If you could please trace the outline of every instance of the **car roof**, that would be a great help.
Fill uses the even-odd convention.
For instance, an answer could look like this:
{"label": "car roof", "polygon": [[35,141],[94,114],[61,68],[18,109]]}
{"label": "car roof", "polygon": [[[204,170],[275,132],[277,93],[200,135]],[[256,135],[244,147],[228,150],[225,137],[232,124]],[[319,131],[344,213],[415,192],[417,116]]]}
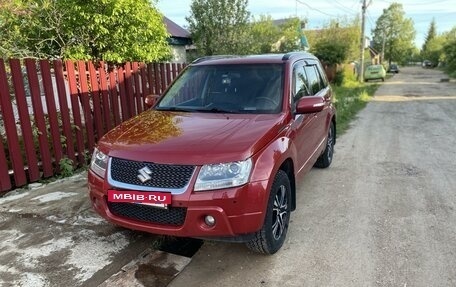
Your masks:
{"label": "car roof", "polygon": [[272,54],[250,55],[220,55],[203,57],[198,59],[191,63],[192,66],[209,65],[218,65],[241,64],[279,64],[284,63],[288,61],[295,61],[301,59],[307,59],[318,60],[315,56],[309,53],[305,52],[290,52],[292,53],[280,54]]}

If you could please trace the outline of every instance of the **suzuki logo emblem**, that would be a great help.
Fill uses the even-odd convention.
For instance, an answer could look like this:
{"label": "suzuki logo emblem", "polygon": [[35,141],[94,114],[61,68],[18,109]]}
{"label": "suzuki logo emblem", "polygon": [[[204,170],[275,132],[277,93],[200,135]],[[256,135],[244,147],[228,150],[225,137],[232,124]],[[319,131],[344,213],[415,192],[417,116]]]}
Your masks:
{"label": "suzuki logo emblem", "polygon": [[137,176],[142,183],[144,183],[150,180],[151,180],[151,176],[152,172],[146,165],[145,167],[137,171],[139,172],[138,176]]}

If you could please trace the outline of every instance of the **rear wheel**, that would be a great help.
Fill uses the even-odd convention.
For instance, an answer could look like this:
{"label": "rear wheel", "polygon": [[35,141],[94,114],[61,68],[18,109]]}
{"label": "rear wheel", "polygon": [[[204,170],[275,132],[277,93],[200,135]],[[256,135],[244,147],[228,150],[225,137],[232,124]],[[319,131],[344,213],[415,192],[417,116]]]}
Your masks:
{"label": "rear wheel", "polygon": [[334,122],[331,121],[330,127],[328,132],[328,136],[326,144],[326,147],[324,151],[317,160],[315,164],[315,167],[322,168],[326,168],[330,166],[332,161],[334,151],[335,137],[335,131]]}
{"label": "rear wheel", "polygon": [[266,214],[263,226],[259,231],[255,233],[254,238],[246,244],[248,248],[256,252],[267,254],[274,254],[281,248],[285,240],[290,218],[291,206],[291,188],[288,176],[284,171],[279,170],[276,175],[270,191]]}

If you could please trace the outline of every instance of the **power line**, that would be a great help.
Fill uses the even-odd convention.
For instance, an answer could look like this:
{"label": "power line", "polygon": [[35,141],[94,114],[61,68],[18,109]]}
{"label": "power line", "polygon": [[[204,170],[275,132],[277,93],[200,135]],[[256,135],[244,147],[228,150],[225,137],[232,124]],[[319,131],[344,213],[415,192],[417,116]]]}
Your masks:
{"label": "power line", "polygon": [[[405,5],[410,6],[415,6],[428,5],[432,5],[446,3],[450,1],[450,0],[439,0],[435,1],[427,1],[420,3],[399,3],[401,4],[405,6]],[[386,0],[378,0],[378,1],[390,4],[397,3],[399,2],[392,0],[389,0],[391,1]],[[451,0],[452,1],[454,0]]]}
{"label": "power line", "polygon": [[316,8],[311,7],[311,6],[306,3],[299,0],[294,0],[298,3],[304,5],[310,9],[311,10],[313,10],[330,17],[337,17],[334,15],[332,15],[322,11]]}
{"label": "power line", "polygon": [[331,4],[334,3],[342,9],[347,13],[349,13],[353,15],[357,13],[358,12],[356,12],[352,9],[347,7],[341,3],[337,0],[329,1],[327,0],[327,2]]}
{"label": "power line", "polygon": [[369,24],[370,22],[371,27],[375,27],[375,25],[372,17],[369,12],[370,11],[366,11],[368,18]]}

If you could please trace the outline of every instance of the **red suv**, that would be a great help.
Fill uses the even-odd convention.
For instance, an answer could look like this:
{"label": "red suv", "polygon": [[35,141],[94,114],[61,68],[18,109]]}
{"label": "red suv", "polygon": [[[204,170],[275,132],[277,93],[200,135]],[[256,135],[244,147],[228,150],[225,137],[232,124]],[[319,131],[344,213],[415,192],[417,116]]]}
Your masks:
{"label": "red suv", "polygon": [[280,249],[286,237],[291,211],[296,209],[297,177],[304,174],[314,166],[324,168],[331,164],[336,133],[335,109],[332,103],[332,92],[321,65],[316,57],[308,53],[297,52],[284,54],[241,56],[220,56],[201,58],[189,65],[150,109],[114,128],[99,141],[92,158],[89,173],[90,198],[96,211],[106,219],[118,225],[155,234],[246,242],[249,249],[271,255]]}

